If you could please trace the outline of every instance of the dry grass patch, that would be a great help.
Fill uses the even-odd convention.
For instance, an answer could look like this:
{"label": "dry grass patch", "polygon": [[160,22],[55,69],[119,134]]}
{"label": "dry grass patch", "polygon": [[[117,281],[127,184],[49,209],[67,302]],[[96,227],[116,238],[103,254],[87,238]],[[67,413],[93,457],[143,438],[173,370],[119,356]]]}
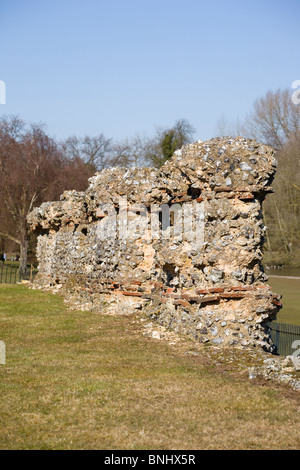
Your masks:
{"label": "dry grass patch", "polygon": [[143,336],[141,327],[134,316],[109,316],[99,313],[69,311],[60,297],[21,286],[0,286],[0,339],[6,342],[7,364],[0,367],[1,418],[0,449],[129,449],[169,450],[184,449],[297,449],[300,443],[299,393],[271,384],[254,384],[231,368],[214,367],[202,356],[186,355],[192,343],[188,341],[173,345]]}

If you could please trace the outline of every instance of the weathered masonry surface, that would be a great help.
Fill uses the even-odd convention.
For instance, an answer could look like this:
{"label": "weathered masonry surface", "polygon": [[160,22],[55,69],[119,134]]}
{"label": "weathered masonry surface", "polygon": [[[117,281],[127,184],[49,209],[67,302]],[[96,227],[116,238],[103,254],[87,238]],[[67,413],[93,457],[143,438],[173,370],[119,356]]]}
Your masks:
{"label": "weathered masonry surface", "polygon": [[[159,169],[147,168],[128,169],[114,168],[105,170],[93,176],[86,192],[65,191],[59,202],[45,203],[31,213],[28,219],[31,230],[39,232],[37,252],[39,263],[39,274],[36,282],[42,285],[71,285],[81,295],[95,299],[108,294],[121,299],[127,296],[138,299],[147,315],[164,326],[204,343],[245,347],[258,346],[270,351],[274,350],[266,323],[275,318],[281,304],[279,295],[272,293],[261,265],[265,229],[262,217],[262,203],[267,193],[272,192],[271,184],[276,170],[276,162],[273,149],[255,141],[238,138],[222,137],[203,142],[199,141],[184,147]],[[166,209],[170,210],[169,223],[165,220]]]}

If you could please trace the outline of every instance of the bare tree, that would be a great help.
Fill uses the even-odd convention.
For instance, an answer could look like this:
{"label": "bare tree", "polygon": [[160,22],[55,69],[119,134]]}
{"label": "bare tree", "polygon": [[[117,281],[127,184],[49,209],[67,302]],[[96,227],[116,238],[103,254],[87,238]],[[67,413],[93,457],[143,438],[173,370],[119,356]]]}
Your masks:
{"label": "bare tree", "polygon": [[269,196],[264,205],[264,219],[268,228],[267,237],[267,248],[272,253],[277,253],[289,263],[297,260],[295,254],[300,248],[300,228],[299,224],[300,210],[300,156],[299,152],[300,140],[300,106],[293,103],[291,89],[279,89],[274,92],[270,91],[255,101],[252,113],[247,117],[245,125],[249,134],[258,141],[262,141],[274,147],[277,151],[278,168],[276,177],[273,184],[275,191],[274,195]]}
{"label": "bare tree", "polygon": [[239,136],[248,137],[249,133],[249,131],[243,122],[242,122],[238,119],[234,120],[236,121],[231,121],[226,117],[224,113],[222,113],[219,118],[216,125],[216,137],[226,136],[237,137]]}
{"label": "bare tree", "polygon": [[269,91],[266,94],[255,101],[253,111],[246,120],[247,126],[251,135],[258,140],[263,141],[277,149],[281,149],[292,139],[299,135],[300,129],[300,106],[293,103],[291,91],[287,89],[282,90],[278,88],[277,92]]}
{"label": "bare tree", "polygon": [[113,166],[130,167],[140,167],[149,165],[149,161],[147,159],[148,139],[137,134],[136,136],[131,139],[126,139],[122,141],[116,143],[112,146],[111,157],[110,161]]}
{"label": "bare tree", "polygon": [[[20,266],[22,271],[26,270],[29,239],[26,217],[34,207],[49,199],[56,198],[66,189],[85,189],[90,174],[86,170],[86,166],[76,158],[69,160],[63,155],[55,141],[47,136],[40,125],[27,126],[24,122],[16,117],[3,117],[0,121],[0,199],[2,204],[0,212],[1,217],[0,226],[0,236],[13,241],[20,246]],[[69,178],[72,173],[73,181]]]}
{"label": "bare tree", "polygon": [[105,168],[111,165],[110,159],[111,161],[112,140],[107,138],[102,134],[92,137],[87,135],[82,138],[78,138],[75,136],[70,137],[62,144],[64,151],[69,158],[79,158],[83,160],[92,172],[100,171]]}
{"label": "bare tree", "polygon": [[264,213],[269,236],[269,249],[288,254],[292,254],[300,248],[300,154],[300,138],[294,139],[283,148],[277,152],[278,168],[277,175],[273,184],[275,191],[273,195],[269,196],[264,204]]}

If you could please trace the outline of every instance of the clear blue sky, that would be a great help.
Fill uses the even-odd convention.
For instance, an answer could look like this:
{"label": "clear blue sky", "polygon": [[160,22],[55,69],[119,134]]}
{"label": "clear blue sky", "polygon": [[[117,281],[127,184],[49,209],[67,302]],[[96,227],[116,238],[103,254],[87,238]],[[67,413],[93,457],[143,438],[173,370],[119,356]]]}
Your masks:
{"label": "clear blue sky", "polygon": [[44,122],[50,135],[62,139],[74,134],[78,136],[104,134],[117,140],[133,136],[137,133],[151,135],[157,126],[172,126],[177,119],[187,118],[196,129],[196,138],[207,139],[215,135],[217,121],[222,113],[230,120],[241,119],[250,111],[254,100],[270,89],[290,87],[293,80],[300,80],[299,40],[300,36],[300,0],[197,0],[83,0],[0,0],[0,41],[1,46],[0,79],[6,82],[6,105],[0,105],[0,114],[16,114],[30,122]]}

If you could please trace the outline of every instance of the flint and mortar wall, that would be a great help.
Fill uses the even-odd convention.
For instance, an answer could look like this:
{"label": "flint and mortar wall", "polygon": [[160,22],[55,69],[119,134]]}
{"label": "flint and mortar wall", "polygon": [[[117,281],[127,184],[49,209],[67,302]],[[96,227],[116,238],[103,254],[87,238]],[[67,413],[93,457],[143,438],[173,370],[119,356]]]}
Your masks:
{"label": "flint and mortar wall", "polygon": [[[272,192],[271,184],[276,170],[276,162],[273,149],[250,139],[223,137],[204,142],[200,141],[184,147],[159,169],[146,168],[130,169],[112,168],[95,174],[85,192],[66,191],[59,202],[49,202],[34,210],[28,217],[31,230],[39,232],[37,252],[39,263],[39,274],[36,282],[42,285],[71,284],[87,296],[110,294],[139,299],[148,315],[169,328],[202,342],[211,342],[218,345],[258,346],[270,351],[274,351],[266,323],[275,318],[280,306],[280,296],[272,293],[261,265],[264,228],[262,216],[262,203],[267,193]],[[187,206],[193,209],[193,227],[198,229],[196,239],[192,238],[187,228],[183,234],[173,230]],[[153,237],[151,222],[162,207],[169,207],[173,217],[168,228],[160,216],[162,228],[158,238]],[[129,228],[139,220],[136,230],[131,230],[126,238],[123,225],[125,220]],[[148,221],[148,225],[141,229],[141,221]],[[125,200],[129,206],[125,210]]]}

